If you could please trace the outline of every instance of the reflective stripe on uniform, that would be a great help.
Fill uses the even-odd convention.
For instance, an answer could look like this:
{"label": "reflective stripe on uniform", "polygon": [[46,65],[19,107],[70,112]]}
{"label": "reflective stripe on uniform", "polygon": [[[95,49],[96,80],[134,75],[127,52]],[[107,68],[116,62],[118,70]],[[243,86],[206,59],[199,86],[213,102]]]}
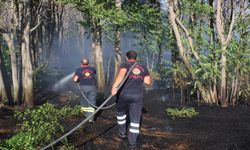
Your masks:
{"label": "reflective stripe on uniform", "polygon": [[121,125],[126,123],[126,113],[125,115],[119,116],[117,116],[117,122],[120,126]]}
{"label": "reflective stripe on uniform", "polygon": [[130,126],[133,127],[137,127],[138,129],[139,125],[138,123],[130,123]]}
{"label": "reflective stripe on uniform", "polygon": [[124,116],[117,116],[117,119],[120,120],[124,120],[126,117],[126,115],[122,115]]}
{"label": "reflective stripe on uniform", "polygon": [[139,133],[139,129],[129,129],[129,132],[134,133]]}
{"label": "reflective stripe on uniform", "polygon": [[125,124],[126,122],[126,120],[122,120],[124,121],[117,121],[119,125],[120,124],[121,126],[121,124]]}
{"label": "reflective stripe on uniform", "polygon": [[94,112],[96,110],[92,107],[81,107],[81,111],[88,112]]}

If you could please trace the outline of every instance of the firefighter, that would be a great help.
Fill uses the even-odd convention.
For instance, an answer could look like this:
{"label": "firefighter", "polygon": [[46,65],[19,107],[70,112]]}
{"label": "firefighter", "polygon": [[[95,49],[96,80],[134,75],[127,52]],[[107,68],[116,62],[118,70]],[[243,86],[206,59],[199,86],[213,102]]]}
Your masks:
{"label": "firefighter", "polygon": [[[113,84],[112,87],[111,93],[113,96],[117,94],[118,95],[117,106],[117,115],[118,131],[118,135],[122,138],[126,138],[126,136],[128,136],[129,148],[135,148],[136,144],[137,138],[139,134],[140,121],[142,112],[143,97],[144,93],[144,84],[149,85],[151,84],[151,78],[148,70],[145,66],[140,63],[137,63],[130,74],[127,80],[124,84],[119,91],[119,93],[117,90],[118,85],[121,83],[126,74],[126,73],[129,69],[137,60],[137,55],[136,51],[131,50],[126,53],[126,56],[127,62],[120,65],[120,68],[118,74],[115,79]],[[127,128],[126,130],[126,125],[127,117],[129,117],[130,123],[128,127],[129,127],[128,134],[126,134]]]}
{"label": "firefighter", "polygon": [[[77,69],[76,70],[73,79],[75,82],[79,83],[80,86],[84,94],[85,94],[89,101],[92,105],[96,105],[96,97],[97,93],[95,77],[96,73],[96,69],[95,68],[90,66],[89,64],[89,60],[85,58],[84,57],[81,61],[81,67]],[[87,117],[91,115],[95,110],[90,104],[88,104],[86,100],[81,100],[80,102],[81,106],[81,109],[83,112],[87,112],[85,114],[85,117]],[[94,116],[89,119],[89,122],[94,122]]]}

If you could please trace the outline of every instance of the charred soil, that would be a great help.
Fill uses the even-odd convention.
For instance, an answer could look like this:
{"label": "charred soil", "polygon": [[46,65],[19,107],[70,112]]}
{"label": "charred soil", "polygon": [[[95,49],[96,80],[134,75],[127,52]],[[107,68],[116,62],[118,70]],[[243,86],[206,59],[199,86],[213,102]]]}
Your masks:
{"label": "charred soil", "polygon": [[[172,101],[166,90],[149,91],[145,94],[144,107],[137,147],[136,149],[143,150],[223,150],[250,150],[250,106],[239,104],[233,107],[222,108],[217,106],[211,106],[203,105],[197,106],[196,102],[187,102],[185,107],[192,107],[200,113],[197,117],[189,118],[179,118],[171,119],[166,113],[165,108],[180,107],[177,101]],[[77,150],[124,150],[128,149],[127,143],[127,139],[120,139],[116,134],[117,129],[115,108],[104,110],[97,116],[94,123],[88,123],[68,137],[68,140],[74,145]],[[11,137],[17,129],[18,125],[16,121],[13,117],[13,111],[4,107],[0,108],[0,139],[2,140]],[[70,130],[72,128],[84,118],[78,118],[76,119],[68,120],[66,130]],[[60,143],[56,146],[60,147]]]}

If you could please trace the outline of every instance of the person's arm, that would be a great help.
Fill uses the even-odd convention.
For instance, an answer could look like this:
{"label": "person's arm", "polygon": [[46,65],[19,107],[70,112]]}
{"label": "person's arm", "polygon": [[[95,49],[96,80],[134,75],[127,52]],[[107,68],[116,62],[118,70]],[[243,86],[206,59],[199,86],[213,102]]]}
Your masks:
{"label": "person's arm", "polygon": [[152,81],[151,76],[149,75],[147,76],[145,76],[144,79],[144,84],[148,85],[149,87],[151,85]]}
{"label": "person's arm", "polygon": [[74,74],[73,79],[74,82],[79,82],[79,69],[77,69]]}
{"label": "person's arm", "polygon": [[78,82],[79,80],[79,76],[78,75],[74,75],[73,80],[74,82]]}
{"label": "person's arm", "polygon": [[121,83],[124,78],[126,74],[127,70],[126,68],[121,68],[119,71],[119,72],[116,78],[112,87],[111,93],[113,96],[116,95],[118,89],[117,88],[120,83]]}

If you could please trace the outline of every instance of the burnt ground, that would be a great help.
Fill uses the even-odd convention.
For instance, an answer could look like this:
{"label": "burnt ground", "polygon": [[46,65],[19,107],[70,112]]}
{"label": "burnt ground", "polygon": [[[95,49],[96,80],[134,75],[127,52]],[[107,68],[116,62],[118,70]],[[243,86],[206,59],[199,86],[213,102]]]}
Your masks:
{"label": "burnt ground", "polygon": [[[179,107],[179,103],[177,101],[173,101],[166,95],[167,91],[166,90],[150,91],[145,95],[144,108],[145,108],[142,119],[140,133],[137,150],[250,150],[250,106],[239,104],[233,107],[224,108],[213,106],[202,105],[198,106],[196,102],[187,102],[183,104],[189,107],[194,107],[199,113],[198,117],[190,118],[178,118],[172,119],[165,114],[165,109],[169,107]],[[74,145],[77,150],[124,150],[128,149],[127,140],[119,139],[116,133],[117,128],[116,123],[115,108],[111,109],[105,110],[98,115],[94,123],[88,123],[68,137],[68,140]],[[10,109],[2,108],[0,112],[0,139],[2,140],[11,136],[17,127],[14,119],[13,118],[13,113]],[[66,129],[71,129],[84,118],[79,118],[77,119],[68,120]]]}

